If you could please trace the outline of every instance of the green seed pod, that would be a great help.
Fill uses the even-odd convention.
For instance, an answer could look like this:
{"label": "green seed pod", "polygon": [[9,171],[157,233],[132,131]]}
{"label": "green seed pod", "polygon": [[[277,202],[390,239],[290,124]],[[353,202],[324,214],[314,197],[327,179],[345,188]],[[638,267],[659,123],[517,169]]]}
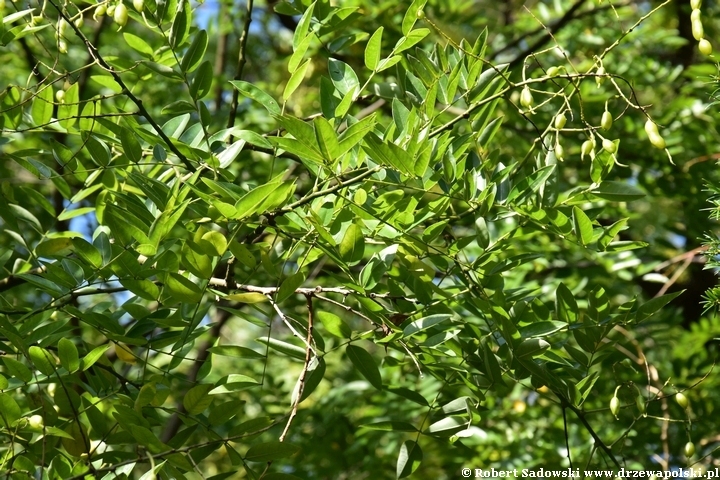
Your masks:
{"label": "green seed pod", "polygon": [[582,144],[581,149],[581,158],[583,158],[587,155],[592,155],[594,147],[594,142],[590,140],[587,140]]}
{"label": "green seed pod", "polygon": [[610,129],[611,128],[613,123],[613,119],[612,114],[608,111],[606,110],[603,114],[601,118],[601,128],[606,131]]}
{"label": "green seed pod", "polygon": [[534,104],[534,100],[531,92],[529,88],[530,87],[525,86],[522,91],[520,97],[520,101],[521,105],[525,108],[529,108]]}
{"label": "green seed pod", "polygon": [[60,40],[58,43],[58,49],[59,53],[64,54],[66,54],[68,51],[68,47],[67,43],[63,40]]}
{"label": "green seed pod", "polygon": [[652,145],[659,149],[663,149],[667,147],[665,141],[658,131],[657,126],[652,120],[648,119],[645,124],[645,130]]}
{"label": "green seed pod", "polygon": [[701,6],[702,0],[690,0],[690,4],[692,9],[695,10],[699,9]]}
{"label": "green seed pod", "polygon": [[636,406],[640,414],[645,414],[646,410],[646,406],[645,399],[642,395],[639,394],[636,398]]}
{"label": "green seed pod", "polygon": [[702,22],[698,19],[691,22],[692,24],[692,33],[694,38],[699,41],[700,40],[704,38],[704,31]]}
{"label": "green seed pod", "polygon": [[612,141],[608,139],[603,139],[602,144],[603,149],[609,153],[613,154],[617,152],[617,148],[616,144]]}
{"label": "green seed pod", "polygon": [[76,28],[80,29],[83,27],[84,23],[84,17],[81,15],[74,21],[74,26],[75,24]]}
{"label": "green seed pod", "polygon": [[711,55],[713,50],[712,45],[709,41],[703,38],[703,39],[699,40],[698,48],[701,53],[707,56]]}
{"label": "green seed pod", "polygon": [[560,113],[555,117],[554,122],[555,129],[560,130],[565,126],[567,119],[564,113]]}
{"label": "green seed pod", "polygon": [[133,6],[138,13],[142,13],[142,12],[144,8],[144,0],[133,0]]}
{"label": "green seed pod", "polygon": [[597,86],[600,87],[601,85],[605,80],[605,76],[606,72],[603,66],[600,66],[597,70],[597,76],[595,77]]}
{"label": "green seed pod", "polygon": [[610,409],[612,414],[613,414],[616,418],[620,410],[620,403],[619,399],[615,396],[614,395],[611,399],[610,404]]}
{"label": "green seed pod", "polygon": [[58,21],[57,26],[57,35],[59,36],[63,36],[65,32],[68,25],[68,24],[63,17]]}
{"label": "green seed pod", "polygon": [[684,452],[687,458],[689,458],[693,456],[695,452],[695,446],[693,442],[687,442],[684,448]]}
{"label": "green seed pod", "polygon": [[100,17],[106,14],[107,10],[107,6],[104,4],[102,4],[97,6],[93,14],[93,18],[96,20]]}
{"label": "green seed pod", "polygon": [[690,16],[691,22],[693,22],[701,19],[701,11],[698,9],[693,9]]}
{"label": "green seed pod", "polygon": [[113,16],[116,9],[116,5],[109,5],[107,8],[107,15],[112,17]]}
{"label": "green seed pod", "polygon": [[556,156],[557,160],[562,161],[564,160],[564,150],[561,144],[558,143],[556,146],[554,151]]}
{"label": "green seed pod", "polygon": [[551,66],[553,67],[548,68],[546,73],[549,77],[553,77],[557,76],[560,72],[560,68],[556,66]]}
{"label": "green seed pod", "polygon": [[119,3],[116,8],[113,17],[115,22],[122,27],[126,25],[128,18],[128,12],[127,8],[123,3]]}
{"label": "green seed pod", "polygon": [[56,92],[55,97],[58,103],[64,103],[65,93],[65,91],[61,89]]}
{"label": "green seed pod", "polygon": [[684,409],[685,410],[687,409],[689,405],[689,401],[685,395],[681,392],[678,392],[675,397],[676,401],[680,407]]}

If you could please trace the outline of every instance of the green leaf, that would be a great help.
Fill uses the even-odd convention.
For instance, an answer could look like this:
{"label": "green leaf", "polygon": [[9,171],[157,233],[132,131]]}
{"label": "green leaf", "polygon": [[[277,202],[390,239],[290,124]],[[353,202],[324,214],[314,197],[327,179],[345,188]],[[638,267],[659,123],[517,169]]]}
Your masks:
{"label": "green leaf", "polygon": [[402,23],[401,28],[403,35],[407,35],[411,30],[418,19],[418,15],[422,10],[425,6],[426,0],[414,0],[406,12],[403,19]]}
{"label": "green leaf", "polygon": [[304,13],[301,18],[298,22],[294,32],[292,43],[293,50],[296,51],[300,43],[307,37],[311,22],[316,2],[313,2],[307,9]]}
{"label": "green leaf", "polygon": [[81,363],[81,370],[85,371],[93,365],[103,356],[106,351],[110,347],[109,343],[95,348],[82,358]]}
{"label": "green leaf", "polygon": [[538,338],[530,338],[525,340],[524,340],[516,347],[515,347],[513,352],[517,357],[536,356],[540,355],[545,351],[550,348],[551,344],[542,339]]}
{"label": "green leaf", "polygon": [[559,320],[568,324],[572,324],[578,321],[579,315],[578,305],[573,295],[567,287],[562,283],[560,283],[557,288],[556,293],[556,299],[555,303],[557,316]]}
{"label": "green leaf", "polygon": [[171,26],[169,39],[171,48],[176,49],[187,39],[191,25],[191,14],[192,10],[189,0],[180,0],[177,5],[177,9]]}
{"label": "green leaf", "polygon": [[374,133],[370,133],[365,136],[365,140],[367,146],[363,145],[363,150],[372,158],[381,164],[390,166],[404,174],[410,176],[414,176],[414,161],[407,151],[399,147],[393,143],[385,143],[378,138]]}
{"label": "green leaf", "polygon": [[120,138],[125,154],[131,162],[139,163],[142,159],[142,149],[135,133],[128,129],[122,129],[120,132]]}
{"label": "green leaf", "polygon": [[406,422],[394,421],[382,421],[374,423],[361,425],[360,424],[360,428],[371,430],[388,431],[411,432],[418,432],[417,428],[411,424]]}
{"label": "green leaf", "polygon": [[212,396],[208,395],[208,393],[214,386],[210,384],[201,384],[190,389],[183,397],[183,406],[188,413],[192,415],[197,415],[201,413],[210,406],[213,400]]}
{"label": "green leaf", "polygon": [[243,81],[231,81],[230,84],[241,93],[264,106],[271,115],[281,115],[281,110],[276,100],[253,84]]}
{"label": "green leaf", "polygon": [[279,186],[281,184],[275,182],[257,187],[242,197],[235,205],[238,215],[236,219],[246,218],[258,212],[261,206]]}
{"label": "green leaf", "polygon": [[33,121],[35,125],[44,125],[49,123],[52,117],[54,105],[53,104],[53,88],[50,86],[45,86],[40,89],[35,96],[32,103],[31,114]]}
{"label": "green leaf", "polygon": [[646,195],[643,191],[636,187],[626,183],[614,181],[605,181],[600,186],[595,189],[591,190],[591,193],[601,198],[612,201],[621,202],[626,202],[640,199]]}
{"label": "green leaf", "polygon": [[154,51],[152,47],[144,40],[142,38],[127,32],[123,32],[123,36],[127,44],[133,49],[149,58],[153,58]]}
{"label": "green leaf", "polygon": [[354,345],[348,345],[346,348],[346,352],[349,358],[357,370],[378,390],[382,390],[382,378],[374,359],[365,349]]}
{"label": "green leaf", "polygon": [[257,292],[248,292],[246,293],[239,293],[228,295],[225,298],[228,300],[244,303],[250,304],[267,302],[269,300],[265,294]]}
{"label": "green leaf", "polygon": [[[408,49],[415,45],[424,39],[430,32],[430,30],[426,28],[420,28],[412,31],[404,37],[400,39],[393,50],[396,54]],[[386,66],[383,67],[387,68]]]}
{"label": "green leaf", "polygon": [[99,166],[106,166],[110,163],[111,157],[110,150],[105,142],[97,138],[93,135],[88,135],[85,140],[85,146],[92,160]]}
{"label": "green leaf", "polygon": [[226,423],[235,416],[241,413],[241,408],[247,403],[243,400],[231,400],[212,408],[208,416],[209,423],[214,426],[221,425]]}
{"label": "green leaf", "polygon": [[187,278],[175,272],[169,272],[166,277],[165,286],[166,291],[178,302],[197,303],[202,299],[203,292],[197,285]]}
{"label": "green leaf", "polygon": [[307,70],[310,64],[310,59],[308,59],[303,63],[302,63],[292,75],[287,84],[284,90],[283,95],[283,100],[287,100],[301,84],[305,76]]}
{"label": "green leaf", "polygon": [[598,240],[598,247],[601,251],[605,251],[607,247],[612,241],[618,233],[626,228],[627,221],[630,219],[624,218],[617,221],[611,225],[605,228],[601,236]]}
{"label": "green leaf", "polygon": [[403,333],[404,338],[408,337],[431,327],[447,320],[452,316],[448,314],[434,314],[436,315],[431,315],[412,322],[404,328]]}
{"label": "green leaf", "polygon": [[365,50],[364,62],[367,68],[374,71],[377,69],[381,55],[382,36],[384,29],[381,25],[374,33],[369,40]]}
{"label": "green leaf", "polygon": [[238,358],[256,359],[265,358],[265,355],[257,352],[249,348],[235,345],[223,345],[209,348],[208,351],[216,355],[226,356]]}
{"label": "green leaf", "polygon": [[69,88],[65,92],[64,102],[58,106],[58,119],[61,126],[66,129],[71,129],[74,125],[76,123],[79,109],[79,83],[76,82]]}
{"label": "green leaf", "polygon": [[363,258],[365,245],[365,239],[360,226],[353,223],[347,229],[339,246],[339,252],[341,257],[349,264],[355,264],[360,262]]}
{"label": "green leaf", "polygon": [[324,158],[331,164],[338,156],[340,151],[337,134],[328,121],[322,117],[316,117],[313,122],[317,143]]}
{"label": "green leaf", "polygon": [[208,36],[206,30],[203,29],[198,31],[195,35],[192,43],[183,57],[180,67],[183,72],[189,73],[195,70],[202,60],[208,45]]}
{"label": "green leaf", "polygon": [[22,363],[14,359],[7,356],[3,356],[2,360],[11,375],[17,378],[23,382],[27,383],[31,381],[33,377],[33,375],[29,368]]}
{"label": "green leaf", "polygon": [[331,80],[338,91],[344,96],[350,91],[354,89],[356,94],[361,93],[358,91],[359,85],[359,81],[357,75],[349,65],[339,60],[331,58],[328,61],[328,66]]}
{"label": "green leaf", "polygon": [[80,368],[80,362],[77,348],[73,342],[66,338],[60,338],[58,345],[58,354],[62,367],[66,369],[68,372],[73,373]]}
{"label": "green leaf", "polygon": [[320,320],[326,330],[333,335],[343,339],[352,337],[352,329],[338,316],[329,312],[319,311],[315,313],[316,317]]}
{"label": "green leaf", "polygon": [[305,280],[305,274],[302,272],[297,272],[284,280],[280,286],[276,295],[275,301],[278,303],[282,302],[295,294],[295,290],[301,286]]}
{"label": "green leaf", "polygon": [[0,393],[0,419],[1,425],[4,425],[8,430],[12,430],[13,424],[22,417],[22,412],[16,401],[9,395],[4,393]]}
{"label": "green leaf", "polygon": [[272,338],[261,338],[257,340],[258,342],[268,346],[271,349],[300,360],[305,360],[306,354],[305,348],[299,347],[295,345]]}
{"label": "green leaf", "polygon": [[593,229],[591,221],[583,211],[576,206],[573,206],[573,221],[575,234],[578,238],[583,246],[587,245],[592,241],[593,233]]}
{"label": "green leaf", "polygon": [[421,463],[423,458],[422,450],[416,442],[411,440],[406,440],[400,448],[396,469],[396,476],[398,479],[407,477],[417,470]]}
{"label": "green leaf", "polygon": [[635,316],[637,322],[641,322],[658,312],[658,311],[684,292],[685,290],[676,292],[651,299],[639,307]]}
{"label": "green leaf", "polygon": [[245,460],[249,462],[267,462],[279,459],[291,457],[301,451],[301,448],[292,444],[284,442],[273,441],[254,445],[248,450],[245,456]]}
{"label": "green leaf", "polygon": [[196,73],[190,88],[190,94],[195,101],[201,100],[203,98],[210,92],[212,86],[213,76],[213,69],[210,61],[206,61],[201,64]]}
{"label": "green leaf", "polygon": [[302,40],[292,55],[288,63],[288,72],[292,74],[296,72],[302,61],[311,43],[314,38],[314,34],[310,34]]}

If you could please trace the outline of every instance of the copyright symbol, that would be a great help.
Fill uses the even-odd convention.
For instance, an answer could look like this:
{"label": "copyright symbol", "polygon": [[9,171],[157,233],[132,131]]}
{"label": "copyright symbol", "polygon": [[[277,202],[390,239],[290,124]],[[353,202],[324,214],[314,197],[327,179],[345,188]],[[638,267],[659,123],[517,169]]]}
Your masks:
{"label": "copyright symbol", "polygon": [[463,477],[470,477],[472,472],[470,468],[463,468],[461,473]]}

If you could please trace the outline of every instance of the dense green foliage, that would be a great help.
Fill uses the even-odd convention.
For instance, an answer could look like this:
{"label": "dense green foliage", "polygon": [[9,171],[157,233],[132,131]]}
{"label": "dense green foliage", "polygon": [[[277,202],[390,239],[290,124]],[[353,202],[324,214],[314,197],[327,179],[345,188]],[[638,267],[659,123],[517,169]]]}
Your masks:
{"label": "dense green foliage", "polygon": [[715,30],[713,2],[694,13],[686,2],[583,1],[495,2],[294,2],[204,5],[182,0],[96,3],[20,0],[3,4],[0,127],[0,471],[9,478],[441,478],[459,478],[462,468],[599,468],[660,470],[717,467],[719,378],[713,370],[720,320],[700,304],[715,275],[701,263],[701,242],[715,239],[706,209],[705,184],[720,185],[715,152],[717,109],[709,108],[715,65],[696,51]]}

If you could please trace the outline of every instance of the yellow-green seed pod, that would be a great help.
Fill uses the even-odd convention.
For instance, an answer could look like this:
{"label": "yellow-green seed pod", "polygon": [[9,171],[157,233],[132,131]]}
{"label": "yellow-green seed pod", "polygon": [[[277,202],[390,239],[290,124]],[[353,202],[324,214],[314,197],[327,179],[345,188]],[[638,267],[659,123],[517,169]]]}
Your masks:
{"label": "yellow-green seed pod", "polygon": [[581,158],[583,158],[587,155],[591,155],[592,157],[594,146],[594,142],[590,140],[587,140],[582,144],[581,149]]}
{"label": "yellow-green seed pod", "polygon": [[699,40],[699,42],[698,47],[700,52],[707,56],[711,55],[713,50],[712,44],[707,40],[703,38],[703,39]]}
{"label": "yellow-green seed pod", "polygon": [[690,4],[692,9],[695,10],[699,9],[701,6],[702,0],[690,0]]}
{"label": "yellow-green seed pod", "polygon": [[605,80],[605,76],[606,72],[603,66],[600,66],[597,70],[597,76],[595,77],[597,86],[600,87],[601,85]]}
{"label": "yellow-green seed pod", "polygon": [[698,19],[691,22],[692,24],[692,33],[694,38],[699,41],[700,40],[704,38],[704,31],[702,22]]}
{"label": "yellow-green seed pod", "polygon": [[636,398],[636,406],[640,414],[645,414],[646,410],[646,406],[645,399],[642,395],[638,395]]}
{"label": "yellow-green seed pod", "polygon": [[658,132],[657,126],[652,120],[648,119],[645,124],[645,130],[652,145],[659,149],[666,149],[666,143],[662,136]]}
{"label": "yellow-green seed pod", "polygon": [[75,24],[76,28],[80,29],[83,27],[84,23],[84,17],[81,15],[74,21],[74,26]]}
{"label": "yellow-green seed pod", "polygon": [[554,149],[556,159],[560,161],[564,161],[564,150],[561,144],[558,143],[555,147],[555,151]]}
{"label": "yellow-green seed pod", "polygon": [[601,118],[601,128],[606,131],[610,129],[611,128],[613,123],[613,119],[612,114],[608,111],[606,110],[603,114]]}
{"label": "yellow-green seed pod", "polygon": [[133,6],[138,13],[142,13],[144,8],[144,0],[133,0]]}
{"label": "yellow-green seed pod", "polygon": [[555,66],[553,66],[549,68],[548,67],[547,72],[546,72],[549,77],[553,77],[557,76],[560,72],[560,71],[559,67]]}
{"label": "yellow-green seed pod", "polygon": [[555,129],[560,130],[565,126],[567,119],[564,113],[560,113],[555,117],[554,124]]}
{"label": "yellow-green seed pod", "polygon": [[701,11],[698,9],[693,9],[690,16],[691,22],[693,22],[701,19]]}
{"label": "yellow-green seed pod", "polygon": [[614,395],[611,399],[610,404],[610,409],[612,414],[613,414],[616,418],[620,410],[620,404],[619,399],[615,396]]}
{"label": "yellow-green seed pod", "polygon": [[689,401],[685,395],[681,392],[678,392],[675,397],[675,399],[679,406],[685,410],[687,409],[689,405]]}
{"label": "yellow-green seed pod", "polygon": [[58,45],[58,49],[59,53],[64,54],[66,54],[68,51],[68,47],[67,43],[63,40],[59,40]]}
{"label": "yellow-green seed pod", "polygon": [[61,89],[57,91],[55,95],[56,101],[59,103],[64,103],[65,93],[65,91]]}
{"label": "yellow-green seed pod", "polygon": [[603,149],[609,153],[613,154],[617,152],[617,148],[616,144],[612,141],[608,139],[603,139],[602,144]]}
{"label": "yellow-green seed pod", "polygon": [[111,17],[113,17],[116,9],[116,5],[112,4],[114,5],[109,5],[107,8],[107,15]]}
{"label": "yellow-green seed pod", "polygon": [[116,7],[113,17],[116,24],[120,25],[121,27],[126,25],[128,18],[128,12],[127,8],[123,3],[119,3]]}
{"label": "yellow-green seed pod", "polygon": [[107,7],[105,4],[101,4],[96,7],[94,12],[92,17],[96,20],[107,13]]}
{"label": "yellow-green seed pod", "polygon": [[525,86],[522,91],[520,97],[520,101],[521,105],[525,108],[529,108],[534,104],[534,100],[531,92],[529,88],[530,87]]}
{"label": "yellow-green seed pod", "polygon": [[64,18],[60,18],[57,24],[57,35],[59,36],[63,36],[65,32],[68,25],[68,24]]}
{"label": "yellow-green seed pod", "polygon": [[684,448],[684,452],[686,457],[689,458],[693,456],[695,452],[695,446],[693,442],[687,442]]}

